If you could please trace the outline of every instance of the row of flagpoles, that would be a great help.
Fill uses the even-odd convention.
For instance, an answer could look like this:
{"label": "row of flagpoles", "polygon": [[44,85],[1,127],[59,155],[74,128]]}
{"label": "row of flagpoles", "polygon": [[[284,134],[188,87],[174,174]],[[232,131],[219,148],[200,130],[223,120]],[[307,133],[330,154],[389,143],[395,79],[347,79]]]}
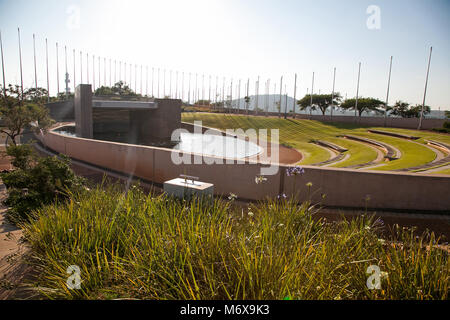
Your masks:
{"label": "row of flagpoles", "polygon": [[[202,80],[201,95],[199,85],[199,73],[175,71],[175,91],[172,90],[172,77],[173,71],[169,69],[169,90],[166,90],[166,69],[151,67],[151,81],[149,86],[149,66],[145,66],[146,74],[145,96],[161,98],[166,97],[181,99],[189,104],[202,100],[216,103],[221,102],[225,105],[226,101],[230,101],[229,106],[233,109],[233,79],[230,79],[230,84],[226,84],[226,77],[222,77],[222,89],[220,93],[218,75],[215,80],[215,89],[212,90],[212,76],[209,74],[209,82],[207,100],[205,96],[205,75],[201,74]],[[108,86],[107,75],[107,69],[109,69],[109,88],[119,81],[122,81],[132,89],[133,84],[132,73],[133,64],[104,57],[97,56],[93,54],[85,53],[86,83],[83,78],[83,52],[79,50],[79,67],[80,83],[92,84],[94,90],[102,86]],[[134,64],[134,92],[138,93],[138,68],[140,71],[140,94],[144,96],[143,83],[143,65]],[[65,93],[67,97],[70,92],[69,84],[70,80],[68,65],[68,57],[67,46],[64,46],[65,83],[66,83]],[[432,48],[431,46],[428,64],[419,128],[420,130],[422,124],[431,60]],[[21,89],[22,97],[24,88],[23,79],[22,53],[20,35],[20,28],[18,28],[18,42]],[[57,93],[60,95],[59,45],[56,41],[56,79]],[[50,92],[49,58],[48,53],[48,42],[45,38],[46,78],[47,91]],[[38,84],[35,35],[33,33],[34,81],[35,87],[38,88]],[[6,96],[5,68],[2,39],[0,30],[0,46],[2,66],[3,89]],[[72,79],[73,89],[75,92],[77,70],[76,57],[78,52],[73,48],[73,70]],[[268,79],[265,84],[265,93],[264,108],[267,113],[269,103],[269,96],[271,91],[270,84],[272,80]],[[357,114],[359,94],[361,67],[360,61],[358,67],[355,107],[355,117]],[[391,55],[390,59],[385,107],[388,106],[393,57]],[[235,106],[240,110],[241,96],[241,80],[239,80],[235,87],[237,95]],[[255,84],[255,110],[258,111],[259,103],[259,93],[260,81],[259,76]],[[283,75],[280,80],[279,105],[279,111],[281,114],[283,91]],[[297,86],[297,74],[295,74],[293,104],[293,111],[295,109]],[[313,103],[315,73],[313,71],[310,98],[312,107]],[[335,94],[336,68],[333,68],[333,75],[332,102]],[[284,116],[286,119],[287,109],[287,92],[285,84],[284,96],[285,96]],[[249,96],[250,79],[247,79],[246,96]],[[188,78],[188,91],[185,90],[186,78]],[[102,80],[101,63],[103,59],[103,82]],[[273,93],[277,92],[275,82]],[[163,79],[163,85],[161,86],[161,75]],[[90,69],[89,65],[90,58],[92,62]],[[127,65],[129,69],[127,80]],[[210,97],[213,90],[215,95]],[[181,89],[179,85],[181,77]],[[311,114],[313,108],[309,108]],[[388,113],[385,112],[385,119]],[[157,80],[155,85],[155,75]],[[50,93],[47,98],[50,99]]]}

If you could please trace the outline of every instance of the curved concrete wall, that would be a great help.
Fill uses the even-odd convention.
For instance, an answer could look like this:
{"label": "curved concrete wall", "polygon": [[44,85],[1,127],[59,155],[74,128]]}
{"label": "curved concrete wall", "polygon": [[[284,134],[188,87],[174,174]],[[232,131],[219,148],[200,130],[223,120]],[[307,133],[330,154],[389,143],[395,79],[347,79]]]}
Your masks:
{"label": "curved concrete wall", "polygon": [[[294,192],[294,185],[300,200],[305,200],[311,196],[314,202],[321,202],[324,206],[357,208],[386,209],[420,211],[433,211],[450,212],[450,177],[446,176],[383,172],[374,172],[358,170],[323,168],[304,166],[306,174],[295,177],[287,177],[285,173],[287,166],[281,166],[277,174],[267,177],[267,181],[262,184],[255,184],[255,177],[260,175],[260,168],[267,165],[252,162],[245,164],[203,164],[175,165],[171,159],[172,153],[180,154],[170,149],[102,141],[65,136],[53,131],[37,137],[43,144],[52,150],[95,165],[125,173],[130,173],[138,177],[158,183],[186,174],[200,177],[201,181],[214,183],[216,195],[233,193],[244,199],[255,200],[263,199],[267,196],[275,197],[283,192],[290,197]],[[312,182],[311,195],[305,184]],[[214,160],[219,158],[203,157],[207,160]],[[371,199],[366,203],[367,196]],[[322,200],[322,194],[327,195]]]}

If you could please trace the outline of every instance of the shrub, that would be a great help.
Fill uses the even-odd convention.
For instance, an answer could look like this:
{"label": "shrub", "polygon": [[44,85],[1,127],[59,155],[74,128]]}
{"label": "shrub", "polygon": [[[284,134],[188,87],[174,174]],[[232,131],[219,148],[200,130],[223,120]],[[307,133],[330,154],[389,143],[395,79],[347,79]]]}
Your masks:
{"label": "shrub", "polygon": [[7,147],[7,153],[14,157],[12,164],[18,168],[11,172],[0,174],[0,176],[8,189],[8,197],[4,204],[11,207],[8,211],[8,218],[13,222],[19,222],[23,220],[28,220],[32,211],[45,204],[49,204],[58,199],[63,199],[67,197],[67,189],[81,188],[84,180],[74,174],[70,167],[70,160],[67,156],[39,158],[34,157],[31,146],[27,145],[20,145]]}

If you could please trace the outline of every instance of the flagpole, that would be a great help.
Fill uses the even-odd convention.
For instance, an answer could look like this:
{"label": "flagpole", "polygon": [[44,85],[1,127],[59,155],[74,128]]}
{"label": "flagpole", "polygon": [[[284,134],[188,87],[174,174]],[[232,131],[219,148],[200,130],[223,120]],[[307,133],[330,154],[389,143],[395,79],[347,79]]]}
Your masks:
{"label": "flagpole", "polygon": [[332,104],[330,113],[331,115],[331,121],[333,116],[334,102],[335,85],[336,69],[336,67],[334,67],[333,80],[332,96],[331,100],[331,104]]}
{"label": "flagpole", "polygon": [[293,100],[294,98],[293,105],[293,119],[297,118],[296,117],[296,93],[297,85],[296,87],[297,81],[297,73],[295,73],[294,90],[294,95]]}
{"label": "flagpole", "polygon": [[34,59],[34,66],[35,82],[35,86],[36,90],[38,88],[37,81],[37,72],[36,59],[36,55],[35,38],[35,34],[33,34],[33,43]]}
{"label": "flagpole", "polygon": [[73,76],[74,82],[74,94],[76,90],[76,60],[75,60],[76,58],[75,49],[73,49],[73,62],[74,72]]}
{"label": "flagpole", "polygon": [[281,115],[281,111],[282,95],[282,90],[283,76],[281,76],[280,85],[280,93],[279,108],[279,114],[278,116],[280,119]]}
{"label": "flagpole", "polygon": [[5,72],[4,60],[3,53],[3,47],[2,43],[1,30],[0,33],[0,50],[1,52],[2,68],[3,86],[4,98],[6,102],[6,89]]}
{"label": "flagpole", "polygon": [[93,55],[92,60],[93,58],[93,63],[92,61],[93,67],[93,89],[95,93],[95,55]]}
{"label": "flagpole", "polygon": [[59,82],[59,53],[58,42],[56,42],[56,63],[57,79],[57,99],[60,91]]}
{"label": "flagpole", "polygon": [[314,78],[315,74],[313,71],[312,82],[312,87],[310,99],[310,120],[312,117],[312,112],[313,100],[314,84]]}
{"label": "flagpole", "polygon": [[19,50],[19,54],[20,68],[21,86],[21,102],[23,102],[23,74],[22,63],[21,46],[20,34],[20,30],[18,27],[18,32]]}
{"label": "flagpole", "polygon": [[87,80],[87,84],[89,84],[89,55],[90,54],[86,53],[86,68]]}
{"label": "flagpole", "polygon": [[47,78],[47,101],[50,102],[50,97],[49,80],[49,73],[48,56],[48,42],[46,37],[45,41],[46,47],[46,60]]}
{"label": "flagpole", "polygon": [[385,118],[384,125],[386,128],[387,124],[387,119],[388,103],[390,87],[391,74],[392,66],[393,56],[391,56],[390,59],[390,65],[388,79],[387,93],[385,105]]}
{"label": "flagpole", "polygon": [[430,51],[428,65],[426,79],[424,93],[423,101],[421,110],[421,114],[419,122],[418,130],[421,130],[424,113],[425,102],[427,89],[429,75],[430,67],[432,52],[432,47],[430,47]]}
{"label": "flagpole", "polygon": [[357,90],[355,104],[355,121],[357,121],[357,110],[359,94],[359,90],[360,76],[361,62],[359,62],[358,75],[357,86]]}

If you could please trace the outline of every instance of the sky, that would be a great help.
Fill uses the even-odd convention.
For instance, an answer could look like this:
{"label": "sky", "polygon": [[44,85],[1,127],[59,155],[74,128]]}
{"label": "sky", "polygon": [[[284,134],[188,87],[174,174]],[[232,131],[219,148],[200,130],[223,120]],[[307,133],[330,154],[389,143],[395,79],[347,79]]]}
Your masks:
{"label": "sky", "polygon": [[[283,75],[283,92],[294,95],[294,73],[298,76],[296,95],[298,99],[311,90],[314,71],[314,93],[331,93],[333,85],[333,69],[336,68],[335,90],[348,98],[354,97],[357,92],[358,63],[361,62],[359,96],[386,99],[390,57],[394,56],[389,99],[390,105],[399,100],[415,104],[422,104],[430,45],[433,49],[426,103],[434,109],[450,110],[450,0],[340,0],[159,0],[97,1],[73,0],[0,0],[0,29],[3,42],[6,83],[20,83],[17,27],[20,27],[23,65],[24,87],[34,87],[33,34],[36,38],[36,45],[38,86],[47,87],[45,39],[48,39],[50,93],[56,94],[56,41],[59,46],[59,80],[60,92],[64,86],[64,45],[68,52],[68,71],[73,81],[73,52],[75,48],[76,84],[81,78],[79,51],[83,52],[83,82],[87,83],[87,66],[92,84],[92,56],[101,57],[100,82],[104,81],[103,58],[112,59],[112,74],[115,60],[132,64],[132,87],[140,91],[140,66],[143,65],[143,94],[152,90],[146,82],[146,67],[155,68],[153,88],[156,92],[157,68],[166,72],[166,89],[168,93],[170,69],[175,88],[176,71],[179,73],[179,87],[183,71],[185,75],[185,91],[189,72],[194,84],[196,72],[200,89],[204,73],[204,86],[208,87],[210,74],[215,89],[215,78],[219,78],[219,92],[224,76],[228,87],[233,79],[234,97],[237,90],[236,86],[241,79],[241,96],[244,96],[245,84],[250,78],[250,95],[255,94],[255,81],[260,77],[259,93],[264,93],[266,80],[270,79],[270,94],[279,93],[280,79]],[[98,59],[94,65],[98,85]],[[137,82],[133,79],[137,64]],[[109,85],[109,66],[106,80]],[[89,53],[89,67],[85,62]],[[118,79],[118,61],[115,75]]]}

